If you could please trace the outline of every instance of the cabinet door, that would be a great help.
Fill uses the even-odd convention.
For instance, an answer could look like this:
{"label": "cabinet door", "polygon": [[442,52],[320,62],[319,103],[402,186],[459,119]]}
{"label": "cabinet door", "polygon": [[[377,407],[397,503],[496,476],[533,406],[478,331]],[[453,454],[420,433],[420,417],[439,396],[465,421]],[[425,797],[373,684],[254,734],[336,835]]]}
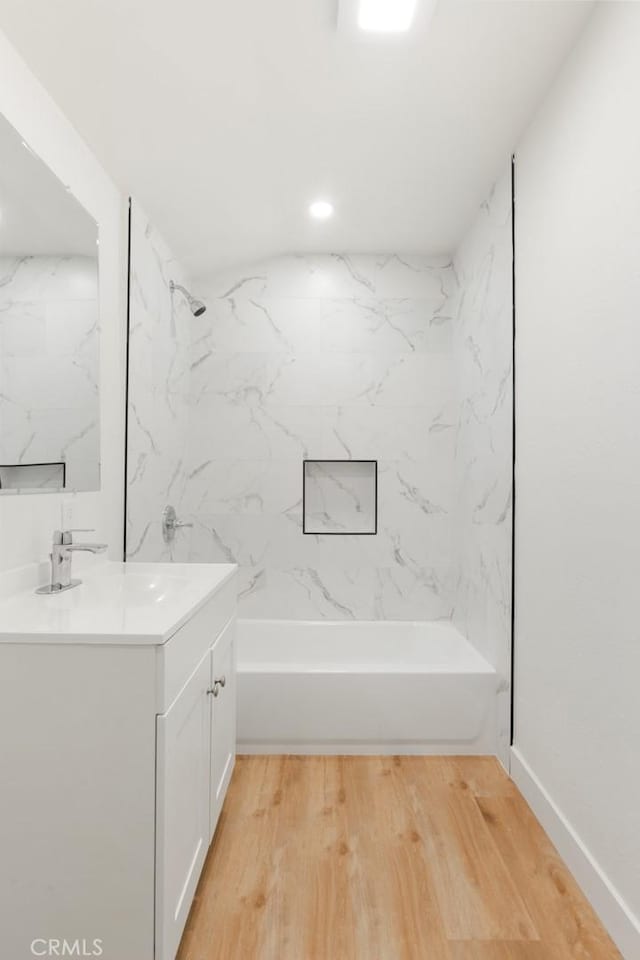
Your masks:
{"label": "cabinet door", "polygon": [[236,679],[235,622],[233,618],[218,639],[211,652],[211,687],[214,692],[211,698],[213,707],[211,715],[211,785],[210,808],[210,837],[213,836],[233,770],[236,752]]}
{"label": "cabinet door", "polygon": [[157,717],[156,899],[156,960],[174,960],[209,845],[210,730],[211,698],[208,694],[210,670],[210,655],[208,651],[166,714]]}

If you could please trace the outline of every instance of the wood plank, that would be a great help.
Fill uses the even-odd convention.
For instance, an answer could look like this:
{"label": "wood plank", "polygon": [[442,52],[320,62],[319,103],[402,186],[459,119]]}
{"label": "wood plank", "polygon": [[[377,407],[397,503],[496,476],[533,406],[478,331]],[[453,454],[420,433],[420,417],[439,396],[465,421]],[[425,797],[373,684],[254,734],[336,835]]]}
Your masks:
{"label": "wood plank", "polygon": [[415,795],[426,859],[435,883],[446,936],[453,940],[540,940],[539,934],[516,885],[502,859],[473,796],[442,788]]}
{"label": "wood plank", "polygon": [[465,756],[434,756],[430,757],[406,756],[386,758],[393,767],[401,769],[406,783],[420,783],[421,787],[433,788],[440,786],[462,793],[469,793],[475,796],[515,796],[519,791],[497,759],[492,756],[469,757]]}
{"label": "wood plank", "polygon": [[256,764],[238,762],[201,881],[194,910],[191,915],[184,940],[185,956],[191,960],[207,960],[211,957],[256,957],[265,955],[265,938],[269,937],[270,927],[263,922],[268,902],[270,913],[276,901],[271,895],[278,884],[277,835],[280,825],[278,809],[274,799],[278,794],[289,766],[284,759],[269,757]]}
{"label": "wood plank", "polygon": [[435,888],[424,857],[416,818],[403,777],[399,758],[358,758],[358,764],[349,762],[345,771],[346,814],[350,821],[350,838],[356,850],[360,890],[367,893],[361,899],[361,910],[368,911],[367,924],[360,918],[359,956],[369,956],[387,960],[413,960],[423,956],[433,960],[451,960],[438,905]]}
{"label": "wood plank", "polygon": [[621,959],[518,792],[494,758],[457,757],[239,757],[234,775],[182,942],[178,960],[610,960]]}
{"label": "wood plank", "polygon": [[553,956],[561,960],[587,960],[593,956],[605,960],[620,960],[620,954],[606,933],[589,904],[522,796],[511,798],[480,798],[476,801],[497,848],[522,893],[532,916],[546,943],[553,946]]}
{"label": "wood plank", "polygon": [[547,945],[540,942],[536,943],[516,941],[494,941],[490,942],[482,941],[455,941],[450,943],[452,960],[557,960],[556,954],[550,953]]}

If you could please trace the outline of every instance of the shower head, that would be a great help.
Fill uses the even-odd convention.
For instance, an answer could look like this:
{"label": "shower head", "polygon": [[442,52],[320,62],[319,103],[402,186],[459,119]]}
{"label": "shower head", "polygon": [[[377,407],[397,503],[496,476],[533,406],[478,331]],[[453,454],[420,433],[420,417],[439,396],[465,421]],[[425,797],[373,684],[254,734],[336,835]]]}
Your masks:
{"label": "shower head", "polygon": [[193,297],[185,287],[171,280],[169,285],[172,293],[176,290],[180,291],[184,296],[188,303],[193,316],[198,317],[202,315],[207,309],[205,304],[201,301]]}
{"label": "shower head", "polygon": [[190,307],[192,312],[195,317],[199,317],[206,312],[206,305],[201,301],[197,299],[193,298],[190,303]]}

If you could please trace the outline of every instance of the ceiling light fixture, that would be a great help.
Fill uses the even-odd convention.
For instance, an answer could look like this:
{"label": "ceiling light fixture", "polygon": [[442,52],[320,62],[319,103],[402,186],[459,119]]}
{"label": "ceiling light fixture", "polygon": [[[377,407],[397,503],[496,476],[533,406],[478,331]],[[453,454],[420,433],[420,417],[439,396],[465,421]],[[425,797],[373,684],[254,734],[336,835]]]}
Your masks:
{"label": "ceiling light fixture", "polygon": [[312,218],[319,220],[325,220],[330,218],[334,212],[334,207],[330,202],[323,200],[317,200],[310,205],[309,209],[309,213]]}
{"label": "ceiling light fixture", "polygon": [[412,25],[416,11],[417,0],[359,0],[358,25],[360,29],[367,32],[382,33],[397,33],[406,32]]}

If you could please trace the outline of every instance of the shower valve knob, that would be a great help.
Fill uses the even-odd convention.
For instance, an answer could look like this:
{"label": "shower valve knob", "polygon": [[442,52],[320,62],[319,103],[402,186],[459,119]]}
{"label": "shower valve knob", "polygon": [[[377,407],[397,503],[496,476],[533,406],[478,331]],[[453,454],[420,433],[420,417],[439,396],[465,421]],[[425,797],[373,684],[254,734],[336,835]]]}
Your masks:
{"label": "shower valve knob", "polygon": [[172,505],[168,505],[163,509],[162,520],[162,528],[163,538],[166,543],[170,543],[174,540],[176,530],[182,528],[189,528],[193,527],[193,523],[189,522],[185,522],[177,518],[176,510]]}

